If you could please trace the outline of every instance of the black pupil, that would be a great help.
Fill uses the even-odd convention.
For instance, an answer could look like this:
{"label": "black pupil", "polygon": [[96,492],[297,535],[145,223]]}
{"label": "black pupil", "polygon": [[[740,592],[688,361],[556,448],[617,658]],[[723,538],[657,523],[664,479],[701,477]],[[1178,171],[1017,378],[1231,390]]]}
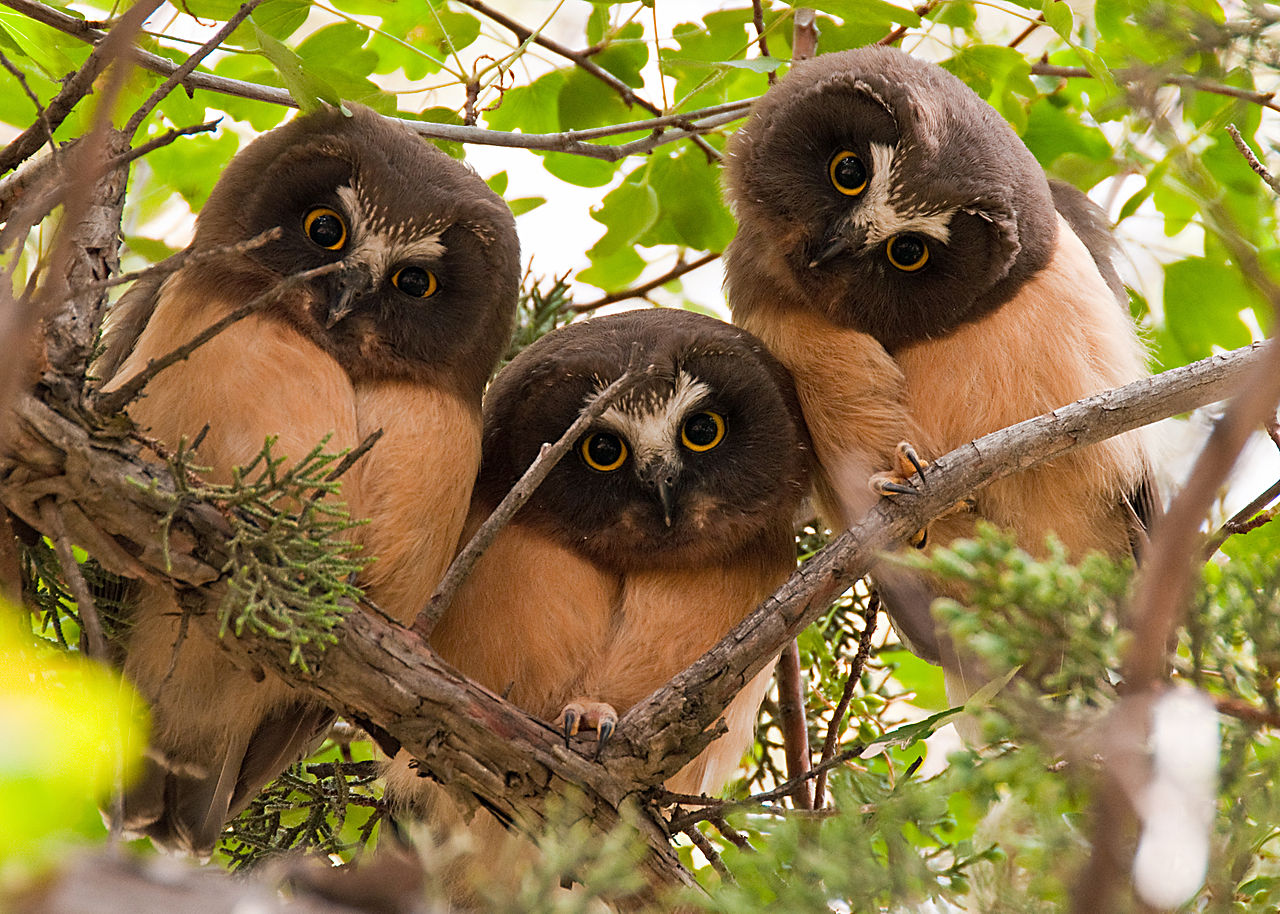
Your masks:
{"label": "black pupil", "polygon": [[862,186],[866,182],[867,176],[866,168],[861,160],[855,156],[847,156],[835,164],[834,175],[838,184],[843,188],[852,190]]}
{"label": "black pupil", "polygon": [[714,418],[710,414],[703,412],[692,417],[686,422],[685,434],[689,441],[696,446],[707,446],[714,442],[718,433],[718,428]]}
{"label": "black pupil", "polygon": [[426,271],[417,267],[406,267],[399,272],[396,283],[397,287],[406,294],[415,297],[421,297],[426,295],[430,287],[430,277]]}
{"label": "black pupil", "polygon": [[622,452],[622,443],[616,436],[608,434],[596,434],[588,442],[588,453],[593,462],[601,466],[610,466],[617,462]]}
{"label": "black pupil", "polygon": [[894,240],[892,244],[892,253],[896,262],[904,266],[912,266],[921,261],[925,255],[925,243],[920,238],[906,234]]}
{"label": "black pupil", "polygon": [[340,243],[343,237],[343,226],[341,220],[334,214],[322,214],[313,219],[309,228],[309,235],[312,240],[323,247],[332,247]]}

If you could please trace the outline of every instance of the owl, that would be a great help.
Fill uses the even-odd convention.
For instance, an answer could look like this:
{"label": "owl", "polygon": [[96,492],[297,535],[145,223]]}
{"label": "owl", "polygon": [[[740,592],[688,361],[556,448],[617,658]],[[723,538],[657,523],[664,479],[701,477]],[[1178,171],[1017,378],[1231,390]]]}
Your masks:
{"label": "owl", "polygon": [[[512,213],[476,174],[406,130],[359,106],[349,116],[331,109],[302,116],[254,141],[230,162],[199,215],[187,263],[165,280],[143,281],[121,299],[99,368],[109,391],[235,309],[279,287],[283,292],[153,379],[128,414],[146,433],[172,447],[203,433],[195,458],[214,481],[228,482],[233,468],[253,461],[268,436],[277,436],[273,454],[301,458],[328,435],[328,451],[354,447],[377,429],[384,435],[343,477],[341,497],[353,517],[369,521],[350,533],[371,561],[358,582],[372,601],[404,624],[422,608],[457,546],[480,456],[482,390],[511,336],[519,281],[519,254]],[[265,670],[241,670],[197,631],[184,632],[173,595],[155,585],[140,586],[123,651],[123,670],[152,705],[152,731],[145,774],[124,795],[124,827],[163,846],[208,855],[224,825],[264,784],[312,747],[331,713]],[[279,285],[290,276],[328,266],[333,268],[289,287]],[[278,236],[262,244],[245,244],[274,228]]]}
{"label": "owl", "polygon": [[[485,552],[431,636],[433,648],[463,673],[534,715],[572,732],[594,728],[603,742],[621,715],[705,652],[786,579],[795,566],[794,518],[808,489],[810,448],[791,381],[783,367],[750,334],[710,317],[677,310],[652,309],[594,318],[553,331],[522,352],[498,375],[486,396],[483,457],[466,527],[474,531],[538,455],[543,443],[557,440],[594,396],[623,374],[635,344],[652,371],[587,430]],[[724,714],[729,730],[667,782],[679,792],[713,792],[726,781],[752,740],[754,719],[772,673],[772,664],[745,686]],[[389,792],[402,804],[432,808],[432,784],[410,773],[402,757],[389,774]]]}
{"label": "owl", "polygon": [[[878,496],[867,479],[895,468],[897,442],[912,441],[925,455],[939,455],[982,435],[1145,375],[1145,358],[1113,260],[1116,249],[1102,213],[1077,189],[1048,180],[1029,150],[996,111],[945,70],[890,48],[872,47],[821,56],[799,64],[760,100],[730,143],[726,167],[727,195],[740,226],[726,253],[726,285],[734,320],[761,338],[794,375],[820,469],[816,485],[833,526],[858,520]],[[970,533],[979,517],[1015,532],[1023,547],[1035,552],[1051,531],[1077,556],[1093,549],[1117,556],[1130,552],[1157,509],[1147,446],[1132,432],[995,483],[975,494],[972,510],[954,513],[930,528],[935,545]],[[929,606],[939,584],[885,562],[873,576],[895,627],[914,651],[945,666],[954,695],[966,692],[964,664],[935,629]]]}

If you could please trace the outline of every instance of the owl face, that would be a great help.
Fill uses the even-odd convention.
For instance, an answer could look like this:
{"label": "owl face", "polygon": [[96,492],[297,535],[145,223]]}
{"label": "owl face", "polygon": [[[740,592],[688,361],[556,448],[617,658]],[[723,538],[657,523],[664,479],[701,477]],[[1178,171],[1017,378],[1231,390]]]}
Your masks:
{"label": "owl face", "polygon": [[518,248],[511,211],[474,173],[406,130],[358,106],[351,118],[331,110],[303,116],[256,141],[230,164],[198,220],[195,245],[200,250],[241,242],[278,226],[282,237],[249,253],[219,258],[210,269],[219,285],[241,283],[246,298],[265,290],[285,276],[332,264],[336,267],[270,307],[336,357],[354,378],[403,378],[456,384],[477,395],[509,337],[518,287]]}
{"label": "owl face", "polygon": [[601,416],[558,464],[517,517],[615,571],[697,564],[730,556],[771,529],[789,536],[791,519],[807,487],[807,441],[789,376],[751,335],[711,318],[675,310],[649,310],[593,319],[557,330],[527,349],[500,374],[487,394],[484,451],[477,496],[495,505],[537,455],[541,443],[557,440],[591,398],[623,373],[635,340],[654,372]]}
{"label": "owl face", "polygon": [[1056,236],[1056,220],[1046,178],[1031,154],[996,112],[951,74],[890,48],[866,48],[819,57],[796,65],[789,76],[764,97],[731,143],[727,169],[728,195],[742,228],[729,253],[732,299],[748,293],[760,271],[771,272],[790,295],[810,302],[836,321],[875,335],[888,349],[940,334],[1002,304],[1032,272],[1046,264]]}

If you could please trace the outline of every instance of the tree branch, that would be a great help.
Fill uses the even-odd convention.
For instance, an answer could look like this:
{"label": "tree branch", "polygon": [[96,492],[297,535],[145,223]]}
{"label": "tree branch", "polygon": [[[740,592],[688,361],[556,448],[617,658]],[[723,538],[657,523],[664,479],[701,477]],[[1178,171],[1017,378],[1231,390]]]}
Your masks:
{"label": "tree branch", "polygon": [[635,298],[646,298],[648,293],[668,283],[713,261],[722,255],[718,252],[709,252],[690,262],[679,261],[670,269],[654,279],[640,285],[618,292],[609,294],[586,303],[570,305],[569,310],[576,313],[586,313],[607,305]]}
{"label": "tree branch", "polygon": [[603,755],[606,764],[624,778],[659,780],[670,776],[710,741],[702,731],[720,716],[732,698],[781,648],[828,608],[836,597],[871,569],[878,555],[900,543],[955,503],[993,481],[1129,430],[1223,399],[1272,357],[1270,344],[1255,344],[1080,400],[1053,412],[987,435],[944,455],[926,469],[928,489],[897,504],[884,499],[860,522],[841,534],[806,563],[782,587],[688,669],[625,713]]}
{"label": "tree branch", "polygon": [[[1244,100],[1280,112],[1280,106],[1275,102],[1275,92],[1259,92],[1240,88],[1186,74],[1166,73],[1144,68],[1121,68],[1110,70],[1112,76],[1119,82],[1133,84],[1149,81],[1154,77],[1158,84],[1184,86],[1206,92]],[[1060,66],[1039,61],[1031,65],[1032,75],[1066,78],[1094,78],[1085,67]]]}
{"label": "tree branch", "polygon": [[[880,602],[878,596],[872,594],[862,615],[863,625],[856,654],[850,664],[850,668],[836,706],[833,711],[821,752],[820,763],[825,763],[833,756],[843,730],[844,720],[855,689],[860,680],[866,661],[870,655],[872,641],[878,622]],[[825,768],[815,783],[813,808],[821,809],[824,805],[827,774]]]}

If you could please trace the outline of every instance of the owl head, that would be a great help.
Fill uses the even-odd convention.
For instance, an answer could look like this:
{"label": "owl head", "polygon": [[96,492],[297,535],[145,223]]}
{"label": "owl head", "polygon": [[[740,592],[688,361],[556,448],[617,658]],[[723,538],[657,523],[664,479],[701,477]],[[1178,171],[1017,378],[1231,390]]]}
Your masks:
{"label": "owl head", "polygon": [[[334,264],[334,269],[305,283],[267,308],[292,324],[336,357],[356,381],[366,377],[414,379],[457,388],[478,397],[511,332],[519,278],[519,249],[511,210],[475,173],[400,125],[392,124],[365,107],[353,106],[350,117],[333,108],[301,116],[251,143],[227,167],[198,218],[193,248],[196,253],[221,251],[192,269],[196,280],[239,299],[250,299],[292,274]],[[247,251],[224,251],[276,227],[279,239]]]}
{"label": "owl head", "polygon": [[1030,276],[1046,264],[1055,246],[1057,223],[1049,184],[1034,157],[998,113],[949,72],[888,47],[870,47],[822,56],[796,64],[788,76],[757,102],[749,119],[730,141],[726,167],[727,195],[741,226],[727,253],[730,297],[735,309],[761,295],[781,295],[813,305],[837,323],[870,333],[889,349],[946,332],[999,306]]}
{"label": "owl head", "polygon": [[535,458],[544,442],[556,441],[593,397],[624,373],[635,344],[650,373],[598,419],[555,467],[516,518],[605,567],[621,572],[650,567],[697,566],[736,555],[766,534],[790,537],[792,519],[808,486],[809,447],[793,385],[784,368],[748,333],[712,318],[679,310],[649,309],[596,318],[555,330],[526,349],[501,372],[486,395],[483,458],[476,490],[480,502],[495,505]]}

